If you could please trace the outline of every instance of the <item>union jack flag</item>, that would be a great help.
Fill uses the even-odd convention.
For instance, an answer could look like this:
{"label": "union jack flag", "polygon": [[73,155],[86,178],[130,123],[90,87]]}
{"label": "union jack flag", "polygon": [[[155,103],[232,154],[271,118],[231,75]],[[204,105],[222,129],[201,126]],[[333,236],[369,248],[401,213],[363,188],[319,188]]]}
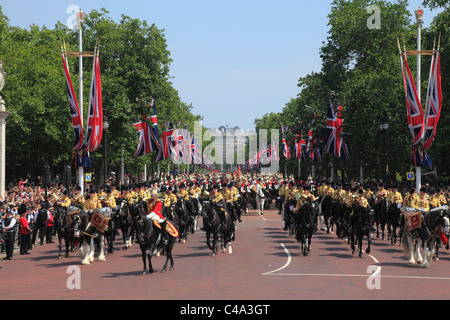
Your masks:
{"label": "union jack flag", "polygon": [[412,147],[422,142],[423,135],[423,131],[424,115],[420,100],[417,92],[413,77],[406,58],[406,55],[403,55],[404,61],[404,65],[402,57],[401,58],[403,79],[404,81],[406,101],[408,125],[410,132],[411,136],[413,140]]}
{"label": "union jack flag", "polygon": [[435,58],[433,54],[431,65],[430,80],[428,84],[428,88],[424,123],[426,126],[424,132],[423,145],[424,151],[430,148],[434,140],[436,133],[437,124],[438,124],[442,107],[443,99],[441,83],[441,76],[440,55],[438,50]]}
{"label": "union jack flag", "polygon": [[341,154],[342,138],[341,136],[343,127],[343,122],[342,113],[343,107],[339,106],[336,110],[332,96],[331,92],[329,98],[330,102],[327,115],[326,136],[327,136],[326,141],[326,152],[334,155],[339,158]]}
{"label": "union jack flag", "polygon": [[144,120],[134,124],[134,126],[138,131],[139,144],[136,152],[135,157],[137,157],[151,153],[153,151],[158,151],[155,161],[159,161],[162,160],[163,156],[162,148],[158,138],[158,133],[157,120],[156,109],[152,103],[154,114],[149,118],[152,124],[152,128],[149,127],[147,123],[148,118],[144,115]]}
{"label": "union jack flag", "polygon": [[74,138],[73,151],[80,151],[83,147],[83,125],[78,103],[70,75],[67,63],[66,57],[62,53],[62,58],[67,88],[70,110],[74,134]]}
{"label": "union jack flag", "polygon": [[287,143],[284,135],[287,128],[282,125],[281,126],[283,136],[282,139],[283,151],[283,155],[284,155],[286,159],[290,159],[291,157],[289,149],[289,147],[288,143]]}

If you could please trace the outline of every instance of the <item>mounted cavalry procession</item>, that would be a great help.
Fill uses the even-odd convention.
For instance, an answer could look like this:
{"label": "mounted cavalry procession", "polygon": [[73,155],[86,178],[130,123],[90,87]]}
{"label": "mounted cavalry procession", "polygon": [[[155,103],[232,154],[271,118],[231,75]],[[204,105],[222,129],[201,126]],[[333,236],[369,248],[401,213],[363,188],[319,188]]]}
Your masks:
{"label": "mounted cavalry procession", "polygon": [[[105,9],[87,15],[78,9],[74,30],[58,29],[49,35],[51,48],[34,55],[51,55],[47,77],[52,77],[52,90],[39,89],[38,94],[56,100],[51,113],[46,111],[45,101],[36,105],[28,100],[13,100],[15,104],[29,105],[40,119],[26,129],[30,116],[19,110],[5,111],[9,100],[22,95],[8,86],[5,101],[0,96],[0,221],[1,273],[17,262],[55,268],[75,265],[87,278],[91,272],[105,272],[99,282],[117,277],[153,274],[140,279],[165,278],[160,290],[170,288],[183,276],[193,283],[190,293],[202,292],[204,286],[232,288],[248,281],[247,300],[259,292],[257,281],[264,278],[266,288],[273,285],[274,274],[290,288],[312,278],[319,283],[328,277],[357,281],[360,266],[377,268],[374,277],[393,265],[410,277],[424,277],[450,261],[450,182],[446,152],[449,117],[442,110],[446,103],[445,87],[448,83],[448,34],[441,33],[447,23],[437,19],[426,33],[426,50],[422,49],[423,8],[415,12],[418,40],[413,28],[386,26],[390,41],[382,38],[378,29],[365,26],[345,25],[347,35],[371,34],[375,40],[366,41],[361,49],[356,38],[343,39],[335,30],[343,28],[341,20],[367,14],[368,1],[354,0],[365,5],[362,9],[350,6],[353,2],[333,1],[330,17],[330,35],[321,47],[322,71],[299,79],[300,94],[277,113],[269,113],[254,121],[255,129],[246,131],[226,125],[217,129],[203,127],[203,116],[191,114],[192,106],[182,102],[171,82],[168,67],[171,62],[162,30],[126,16],[118,23],[113,22]],[[16,65],[8,69],[7,63],[19,63],[1,51],[0,74],[0,92],[11,76],[12,87],[26,86],[27,81],[17,82]],[[407,9],[380,2],[386,9],[409,20]],[[5,148],[5,133],[13,135],[23,131],[28,135],[19,136]],[[0,23],[0,39],[4,30],[14,31]],[[406,25],[404,20],[397,18],[395,25]],[[217,118],[229,111],[217,109]],[[384,56],[375,59],[374,50]],[[8,36],[9,41],[23,36]],[[430,67],[422,72],[422,63]],[[395,282],[404,276],[395,274]],[[437,124],[443,127],[441,136]]]}

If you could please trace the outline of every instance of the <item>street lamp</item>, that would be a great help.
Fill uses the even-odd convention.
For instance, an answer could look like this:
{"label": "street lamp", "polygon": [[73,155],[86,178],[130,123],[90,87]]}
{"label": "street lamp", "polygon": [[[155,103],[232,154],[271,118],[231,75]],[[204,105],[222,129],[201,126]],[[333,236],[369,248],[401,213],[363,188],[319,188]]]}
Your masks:
{"label": "street lamp", "polygon": [[386,133],[389,128],[389,121],[386,110],[384,108],[382,112],[381,122],[379,126],[380,130],[382,131],[383,137],[384,148],[383,153],[383,171],[382,175],[385,184],[387,181],[387,144]]}
{"label": "street lamp", "polygon": [[106,115],[104,115],[103,119],[104,137],[104,185],[106,185],[108,181],[107,159],[107,130],[109,127],[108,119]]}

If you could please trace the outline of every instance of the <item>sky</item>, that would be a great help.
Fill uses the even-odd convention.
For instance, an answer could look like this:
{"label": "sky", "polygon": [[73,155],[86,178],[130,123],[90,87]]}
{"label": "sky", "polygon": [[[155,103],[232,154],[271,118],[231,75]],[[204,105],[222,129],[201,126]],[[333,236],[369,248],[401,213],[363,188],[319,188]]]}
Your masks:
{"label": "sky", "polygon": [[[171,80],[182,101],[193,106],[192,112],[203,116],[203,126],[216,129],[221,126],[239,127],[245,130],[253,128],[255,119],[271,112],[281,112],[286,103],[299,94],[298,79],[321,69],[320,48],[327,35],[331,0],[163,0],[107,0],[0,0],[3,12],[9,19],[9,25],[26,28],[33,24],[51,29],[59,21],[70,24],[73,13],[68,8],[74,4],[86,12],[106,8],[114,21],[119,21],[122,14],[155,24],[159,29],[163,29],[173,63],[170,67]],[[429,25],[432,19],[439,11],[425,9],[425,26]],[[422,0],[409,0],[411,13],[421,4]]]}

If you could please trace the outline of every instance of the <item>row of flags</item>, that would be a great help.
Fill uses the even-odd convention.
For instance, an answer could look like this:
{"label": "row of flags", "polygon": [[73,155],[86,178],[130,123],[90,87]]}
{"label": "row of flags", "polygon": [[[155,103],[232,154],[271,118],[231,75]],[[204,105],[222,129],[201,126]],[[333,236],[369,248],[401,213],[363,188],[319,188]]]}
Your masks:
{"label": "row of flags", "polygon": [[[149,118],[144,115],[142,120],[133,125],[138,130],[139,143],[136,150],[135,157],[143,156],[157,150],[155,162],[170,159],[177,163],[182,162],[186,164],[197,165],[204,168],[213,169],[213,162],[205,157],[202,152],[202,147],[200,143],[194,136],[194,134],[188,131],[187,126],[183,129],[175,127],[170,121],[166,123],[166,127],[160,139],[158,132],[158,125],[156,108],[153,98],[148,106],[153,107],[153,115]],[[150,121],[151,126],[148,125]]]}
{"label": "row of flags", "polygon": [[61,55],[66,83],[74,136],[73,150],[75,154],[75,167],[81,166],[86,167],[90,167],[89,153],[95,151],[99,146],[102,140],[103,126],[102,91],[101,82],[101,77],[99,55],[99,51],[96,45],[93,57],[93,66],[89,99],[88,120],[85,135],[83,132],[83,121],[76,95],[70,75],[67,53],[65,49],[65,45],[61,44]]}
{"label": "row of flags", "polygon": [[287,159],[295,158],[303,160],[309,159],[313,161],[321,162],[322,156],[320,146],[322,142],[326,142],[326,146],[325,151],[330,154],[334,155],[338,158],[343,158],[346,160],[350,160],[350,154],[348,144],[343,141],[343,107],[339,105],[337,108],[334,100],[334,93],[329,93],[329,105],[327,113],[326,130],[326,135],[325,139],[320,138],[313,135],[312,129],[315,119],[310,123],[306,141],[303,137],[303,133],[295,135],[293,143],[294,146],[292,154],[289,143],[287,142],[285,134],[290,130],[282,124],[281,124],[283,156]]}
{"label": "row of flags", "polygon": [[439,121],[443,100],[441,81],[440,48],[440,42],[437,50],[433,50],[431,56],[431,62],[425,109],[424,111],[422,106],[412,74],[408,63],[406,49],[402,52],[400,47],[400,43],[398,42],[403,79],[405,90],[407,118],[410,134],[412,138],[412,147],[411,158],[412,164],[416,167],[431,167],[431,161],[426,152],[431,146],[435,138],[436,134],[437,125]]}

